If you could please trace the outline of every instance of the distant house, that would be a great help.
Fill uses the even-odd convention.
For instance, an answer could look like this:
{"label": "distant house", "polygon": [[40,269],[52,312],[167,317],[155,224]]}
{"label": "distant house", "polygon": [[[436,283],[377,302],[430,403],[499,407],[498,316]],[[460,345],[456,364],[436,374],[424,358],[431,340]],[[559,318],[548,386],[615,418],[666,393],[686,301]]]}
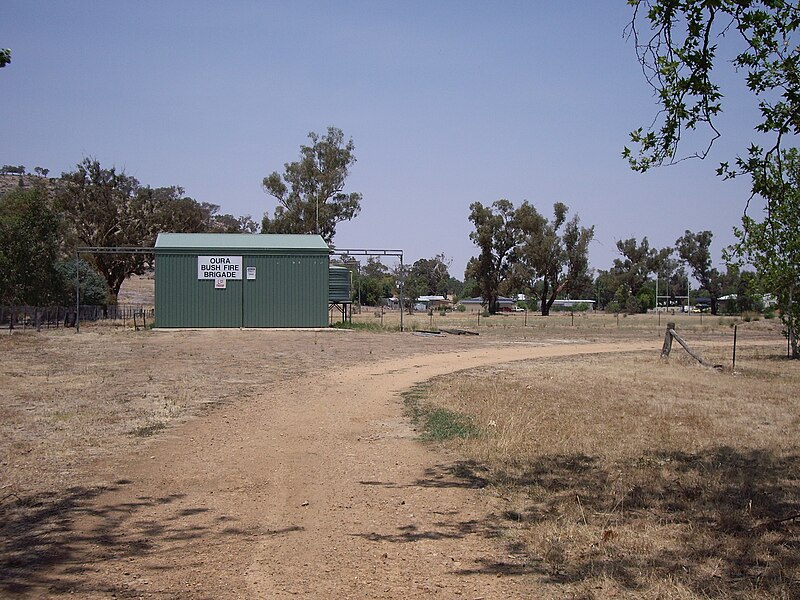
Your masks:
{"label": "distant house", "polygon": [[[460,300],[457,304],[465,306],[467,312],[480,312],[484,310],[486,303],[483,298],[479,297]],[[511,311],[516,305],[517,301],[514,298],[500,297],[497,300],[497,310],[501,312],[504,311]]]}
{"label": "distant house", "polygon": [[553,302],[553,308],[568,309],[566,310],[572,309],[578,305],[584,305],[588,306],[588,310],[593,310],[596,303],[596,300],[580,299],[558,299]]}
{"label": "distant house", "polygon": [[[452,302],[444,296],[436,295],[430,295],[428,296],[419,296],[414,304],[414,310],[419,311],[424,311],[429,309],[438,310],[442,308],[452,308]],[[399,308],[399,297],[386,298],[386,304],[388,308],[396,309]],[[406,307],[408,307],[409,299],[405,298],[404,302]]]}
{"label": "distant house", "polygon": [[417,310],[427,310],[429,309],[438,310],[442,308],[451,308],[453,303],[444,296],[438,295],[427,295],[417,297]]}

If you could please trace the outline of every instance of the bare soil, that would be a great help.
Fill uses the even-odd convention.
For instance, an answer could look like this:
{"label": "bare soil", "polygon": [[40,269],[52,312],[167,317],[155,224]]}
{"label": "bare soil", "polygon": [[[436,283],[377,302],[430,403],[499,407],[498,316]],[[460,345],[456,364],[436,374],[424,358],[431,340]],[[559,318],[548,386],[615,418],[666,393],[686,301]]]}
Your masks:
{"label": "bare soil", "polygon": [[606,352],[658,352],[660,336],[650,330],[608,343],[589,342],[583,333],[570,340],[529,332],[512,337],[504,328],[482,330],[481,336],[418,337],[411,334],[340,331],[146,331],[92,326],[77,336],[69,331],[17,334],[0,338],[0,434],[0,596],[51,597],[69,593],[82,598],[502,598],[535,597],[535,582],[508,549],[496,499],[476,477],[464,477],[458,458],[435,446],[422,444],[404,413],[399,392],[437,375],[521,360]]}
{"label": "bare soil", "polygon": [[[501,512],[506,509],[480,478],[464,472],[461,459],[437,445],[423,444],[404,413],[400,392],[435,376],[522,360],[614,352],[658,352],[662,331],[648,324],[626,335],[568,328],[554,319],[536,329],[507,328],[498,317],[477,336],[424,337],[412,334],[344,331],[250,331],[228,330],[150,331],[87,324],[77,336],[73,331],[23,332],[0,336],[0,467],[0,596],[44,598],[68,594],[83,598],[536,598],[536,583],[522,559],[509,550],[509,531]],[[715,339],[723,333],[708,330],[706,336]]]}

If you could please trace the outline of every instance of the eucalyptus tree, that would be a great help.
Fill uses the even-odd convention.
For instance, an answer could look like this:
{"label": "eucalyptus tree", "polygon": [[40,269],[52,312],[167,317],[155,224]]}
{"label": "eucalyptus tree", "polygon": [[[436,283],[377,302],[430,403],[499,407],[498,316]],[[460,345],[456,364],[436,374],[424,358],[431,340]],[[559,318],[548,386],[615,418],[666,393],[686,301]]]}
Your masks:
{"label": "eucalyptus tree", "polygon": [[518,242],[518,230],[515,219],[515,211],[512,202],[501,198],[488,207],[477,201],[470,205],[469,220],[473,223],[474,229],[469,235],[470,239],[480,250],[480,254],[469,261],[465,273],[465,279],[472,278],[476,281],[486,307],[490,314],[496,313],[500,287],[510,271],[513,259],[512,251]]}
{"label": "eucalyptus tree", "polygon": [[614,291],[620,286],[626,287],[626,293],[641,299],[642,293],[647,285],[651,282],[651,276],[662,277],[668,277],[677,265],[670,257],[674,249],[668,247],[661,249],[651,247],[647,237],[643,237],[640,242],[634,237],[628,239],[616,241],[616,246],[621,258],[614,259],[612,267],[609,272],[615,280]]}
{"label": "eucalyptus tree", "polygon": [[702,231],[695,233],[687,230],[684,235],[676,240],[676,250],[679,256],[689,267],[693,276],[709,296],[711,313],[717,315],[718,299],[722,296],[727,282],[725,274],[721,273],[718,269],[712,266],[712,259],[710,247],[713,236],[712,231]]}
{"label": "eucalyptus tree", "polygon": [[553,206],[553,219],[548,220],[541,216],[534,207],[525,202],[517,211],[517,221],[520,231],[520,240],[517,252],[518,260],[526,266],[533,279],[540,281],[539,292],[540,309],[543,316],[549,315],[552,305],[559,295],[580,292],[592,286],[588,262],[588,246],[594,235],[594,227],[581,227],[578,214],[567,220],[568,207],[564,203],[556,202]]}
{"label": "eucalyptus tree", "polygon": [[274,210],[272,217],[266,212],[262,221],[262,233],[318,233],[330,244],[333,240],[338,222],[351,220],[360,213],[362,194],[355,192],[346,193],[344,189],[349,170],[356,160],[352,138],[345,143],[343,132],[336,127],[329,127],[324,137],[312,132],[307,135],[312,144],[301,146],[299,161],[284,164],[284,175],[274,172],[263,179],[262,184],[264,190],[278,201],[278,205]]}

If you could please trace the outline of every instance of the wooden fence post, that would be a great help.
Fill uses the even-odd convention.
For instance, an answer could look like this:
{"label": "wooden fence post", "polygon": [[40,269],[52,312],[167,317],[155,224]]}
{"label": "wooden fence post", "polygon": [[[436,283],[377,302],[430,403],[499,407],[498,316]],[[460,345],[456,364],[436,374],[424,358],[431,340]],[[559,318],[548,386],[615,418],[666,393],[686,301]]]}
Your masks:
{"label": "wooden fence post", "polygon": [[661,358],[668,358],[671,351],[672,343],[672,335],[675,329],[675,322],[668,322],[666,329],[664,343],[662,347]]}

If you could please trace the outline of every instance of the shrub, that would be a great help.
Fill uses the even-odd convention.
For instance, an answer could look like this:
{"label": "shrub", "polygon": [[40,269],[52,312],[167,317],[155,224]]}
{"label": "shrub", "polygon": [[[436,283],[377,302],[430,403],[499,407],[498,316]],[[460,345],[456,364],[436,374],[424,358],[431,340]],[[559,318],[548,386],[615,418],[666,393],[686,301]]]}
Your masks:
{"label": "shrub", "polygon": [[625,302],[625,309],[628,314],[636,314],[642,312],[642,304],[640,298],[633,296],[629,296]]}

